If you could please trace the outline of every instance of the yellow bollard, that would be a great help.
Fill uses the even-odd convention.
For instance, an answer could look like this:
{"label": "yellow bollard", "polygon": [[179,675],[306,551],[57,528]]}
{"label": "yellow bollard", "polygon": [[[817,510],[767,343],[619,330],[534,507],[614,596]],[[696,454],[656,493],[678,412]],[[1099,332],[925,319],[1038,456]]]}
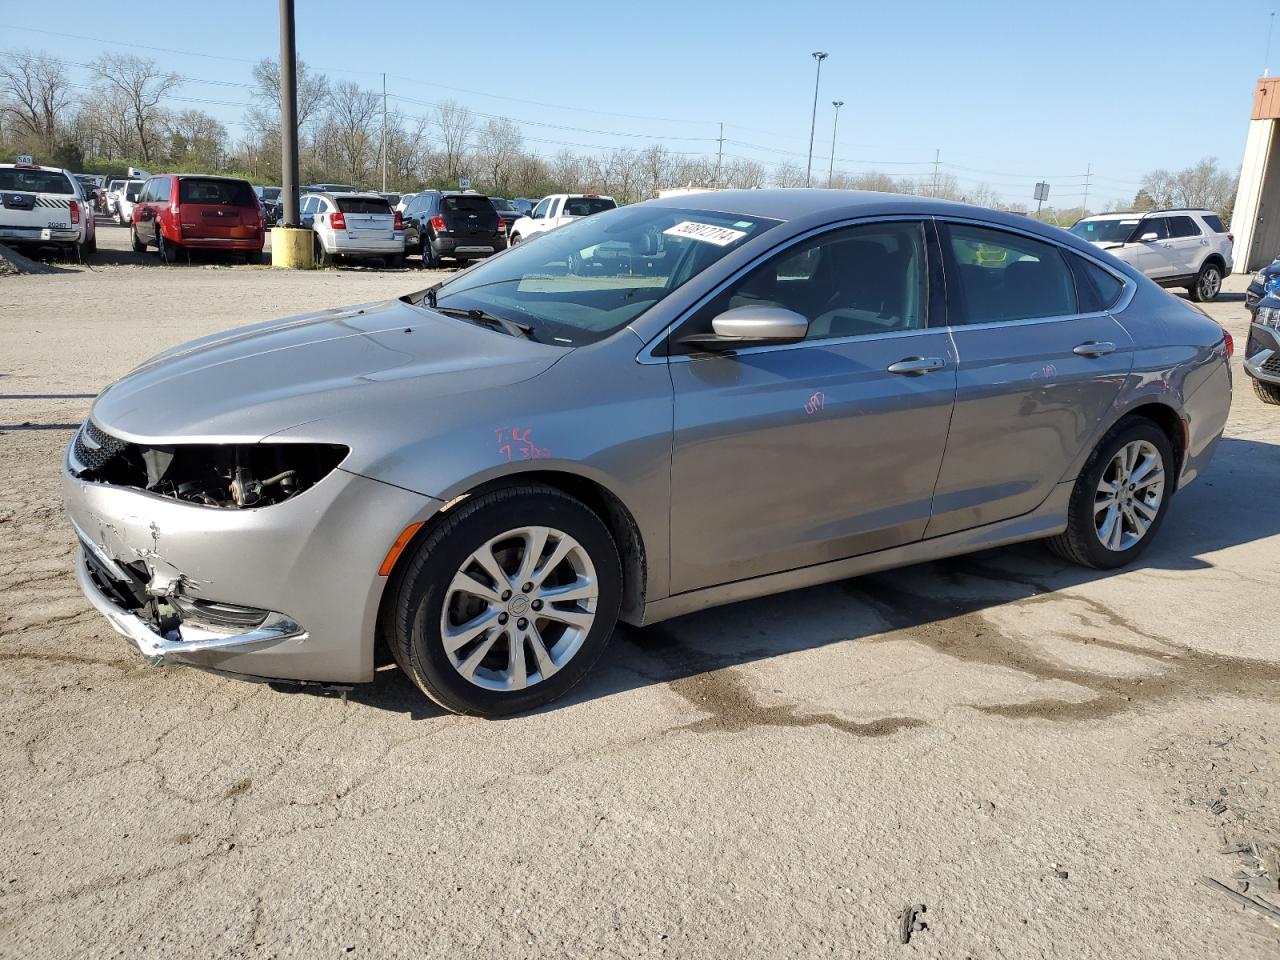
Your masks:
{"label": "yellow bollard", "polygon": [[274,268],[309,269],[313,268],[313,240],[314,234],[310,229],[281,227],[276,226],[271,229],[271,263]]}

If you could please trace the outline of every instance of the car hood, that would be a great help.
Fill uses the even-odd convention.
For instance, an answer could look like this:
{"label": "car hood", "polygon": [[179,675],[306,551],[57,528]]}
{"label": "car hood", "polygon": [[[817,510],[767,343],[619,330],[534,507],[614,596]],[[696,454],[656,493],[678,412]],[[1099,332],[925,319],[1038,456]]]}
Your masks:
{"label": "car hood", "polygon": [[431,399],[508,386],[539,375],[569,351],[563,348],[533,342],[394,300],[270,321],[217,334],[176,347],[149,360],[104,390],[93,406],[92,417],[104,430],[132,442],[158,445],[177,442],[256,442],[290,427],[321,421],[336,414],[378,417],[391,403],[430,406]]}

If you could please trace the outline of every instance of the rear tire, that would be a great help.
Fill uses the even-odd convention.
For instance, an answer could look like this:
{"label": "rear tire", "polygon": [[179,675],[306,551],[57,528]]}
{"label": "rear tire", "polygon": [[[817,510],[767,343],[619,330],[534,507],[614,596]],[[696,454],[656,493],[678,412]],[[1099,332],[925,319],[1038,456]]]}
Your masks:
{"label": "rear tire", "polygon": [[[1048,547],[1064,560],[1092,569],[1114,569],[1132,562],[1147,548],[1159,531],[1176,487],[1175,460],[1169,438],[1158,425],[1142,417],[1121,419],[1099,442],[1077,479],[1069,501],[1067,530],[1047,540]],[[1116,477],[1116,460],[1128,449],[1141,449],[1143,458],[1132,467],[1132,476]],[[1108,517],[1111,512],[1122,531],[1116,546],[1104,545]],[[1120,503],[1113,511],[1105,506],[1108,500],[1107,487],[1112,488]],[[1149,524],[1130,542],[1135,530],[1130,519]],[[1146,458],[1155,455],[1159,462],[1141,474]],[[1152,479],[1159,470],[1160,490],[1152,493]]]}
{"label": "rear tire", "polygon": [[156,240],[158,256],[163,263],[170,265],[176,263],[182,252],[182,247],[166,238],[161,229],[157,226],[157,236]]}
{"label": "rear tire", "polygon": [[1188,290],[1189,298],[1195,302],[1211,302],[1216,299],[1221,289],[1222,277],[1222,268],[1214,261],[1208,261],[1202,265],[1193,284]]}
{"label": "rear tire", "polygon": [[1263,403],[1271,405],[1280,405],[1280,385],[1268,383],[1252,377],[1253,387],[1256,395]]}
{"label": "rear tire", "polygon": [[316,266],[321,267],[327,267],[332,261],[332,259],[325,249],[321,240],[317,234],[314,240],[314,261]]}
{"label": "rear tire", "polygon": [[[494,717],[532,710],[563,695],[577,683],[601,655],[615,627],[623,582],[617,549],[603,521],[585,505],[557,489],[524,483],[471,498],[444,516],[401,561],[390,584],[381,617],[381,631],[399,666],[430,699],[452,712]],[[543,587],[564,583],[557,573],[576,577],[566,587],[581,583],[596,591],[590,600],[552,601]],[[482,616],[491,620],[482,632],[457,630],[472,637],[446,650],[446,625],[476,623]],[[520,569],[528,548],[521,531],[548,531],[530,568]],[[493,597],[487,601],[457,585],[467,570],[472,586],[481,577],[491,582],[479,584]],[[576,633],[553,615],[566,602],[574,604],[566,613],[587,624]],[[510,582],[500,580],[472,562],[484,551]],[[543,568],[567,541],[574,552],[549,571]],[[529,574],[531,591],[516,581]],[[475,657],[468,679],[465,661]],[[521,613],[509,612],[511,604],[519,603]],[[472,606],[456,607],[460,596]],[[525,676],[523,686],[511,677]],[[522,671],[512,669],[518,659]]]}
{"label": "rear tire", "polygon": [[424,269],[433,269],[437,268],[439,264],[434,252],[429,241],[424,238],[421,242],[421,264]]}

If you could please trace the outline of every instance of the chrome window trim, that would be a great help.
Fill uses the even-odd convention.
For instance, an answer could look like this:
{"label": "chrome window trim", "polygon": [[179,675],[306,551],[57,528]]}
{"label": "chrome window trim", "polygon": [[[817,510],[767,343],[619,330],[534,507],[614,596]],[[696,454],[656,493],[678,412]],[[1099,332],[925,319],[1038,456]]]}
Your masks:
{"label": "chrome window trim", "polygon": [[[745,356],[761,353],[827,345],[837,345],[858,341],[875,340],[930,333],[945,332],[946,327],[929,325],[927,314],[925,327],[818,340],[806,340],[788,344],[764,345],[716,354],[709,353],[656,356],[652,353],[676,328],[749,271],[790,248],[817,235],[853,226],[881,222],[924,222],[936,219],[932,214],[917,214],[877,215],[843,219],[815,227],[796,235],[761,254],[735,271],[685,310],[648,342],[636,356],[636,362],[643,364],[659,364],[710,359],[717,356]],[[929,245],[926,237],[925,247],[927,257]]]}

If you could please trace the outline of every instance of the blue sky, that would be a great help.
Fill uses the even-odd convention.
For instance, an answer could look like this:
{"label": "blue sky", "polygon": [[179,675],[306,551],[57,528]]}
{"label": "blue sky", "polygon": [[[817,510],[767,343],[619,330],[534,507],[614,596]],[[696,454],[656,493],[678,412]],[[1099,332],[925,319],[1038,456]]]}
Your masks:
{"label": "blue sky", "polygon": [[[726,154],[772,163],[806,160],[816,49],[830,53],[822,68],[814,167],[824,175],[831,148],[832,99],[844,100],[836,143],[837,169],[923,175],[931,171],[935,151],[965,189],[987,182],[1007,200],[1030,200],[1033,181],[1048,177],[1056,204],[1078,204],[1086,165],[1093,165],[1092,207],[1111,197],[1130,200],[1143,173],[1155,167],[1176,168],[1213,155],[1234,171],[1243,150],[1254,81],[1264,70],[1268,15],[1280,0],[1125,0],[1011,4],[906,0],[890,3],[735,0],[629,3],[491,0],[482,4],[297,0],[300,57],[336,78],[380,89],[384,69],[393,106],[408,114],[429,113],[429,104],[451,97],[482,113],[519,121],[531,149],[551,156],[565,144],[578,151],[661,141],[674,150],[714,154],[719,121],[725,122]],[[277,54],[276,4],[267,0],[184,1],[130,18],[119,5],[69,0],[56,4],[0,3],[0,50],[34,49],[84,63],[105,50],[140,53],[189,78],[173,107],[195,106],[219,116],[236,135],[253,60]],[[1270,58],[1280,74],[1280,35]],[[523,69],[512,51],[525,50]]]}

